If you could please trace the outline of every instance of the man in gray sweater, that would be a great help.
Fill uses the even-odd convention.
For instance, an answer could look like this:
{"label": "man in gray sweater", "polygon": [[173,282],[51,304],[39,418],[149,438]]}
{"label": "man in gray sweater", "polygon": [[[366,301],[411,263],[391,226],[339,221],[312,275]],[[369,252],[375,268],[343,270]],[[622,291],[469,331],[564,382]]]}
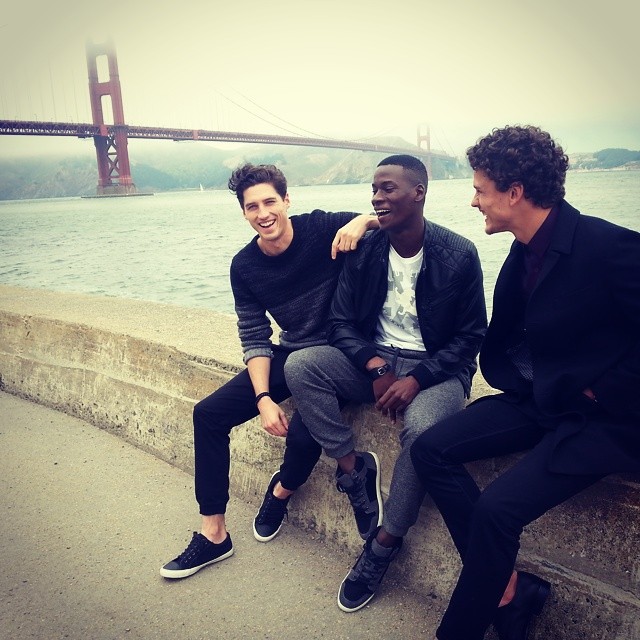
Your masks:
{"label": "man in gray sweater", "polygon": [[[260,541],[270,541],[280,530],[290,496],[308,477],[320,456],[320,448],[310,435],[296,412],[290,422],[278,404],[291,395],[284,377],[284,365],[290,353],[303,347],[326,344],[326,321],[329,305],[342,265],[342,252],[353,250],[367,229],[378,226],[376,217],[347,213],[329,213],[317,210],[307,214],[288,217],[289,198],[285,176],[273,165],[246,165],[236,170],[229,181],[229,189],[236,194],[245,218],[258,234],[233,258],[230,275],[238,321],[239,335],[247,368],[194,407],[195,491],[202,519],[201,533],[195,533],[185,551],[160,569],[164,578],[184,578],[211,564],[233,555],[233,544],[224,524],[229,492],[229,434],[231,429],[259,415],[264,429],[270,434],[287,438],[283,464],[271,480],[262,506],[254,521],[254,536]],[[378,502],[367,494],[367,487],[363,480],[350,494],[357,519],[377,519]],[[281,328],[278,345],[271,344],[272,328],[267,312]],[[370,468],[368,478],[377,476],[377,468]]]}

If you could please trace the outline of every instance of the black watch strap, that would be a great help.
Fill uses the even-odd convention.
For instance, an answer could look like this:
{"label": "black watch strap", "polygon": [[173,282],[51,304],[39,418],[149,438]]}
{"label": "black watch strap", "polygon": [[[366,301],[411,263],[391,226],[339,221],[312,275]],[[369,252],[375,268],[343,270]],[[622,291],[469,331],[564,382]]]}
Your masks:
{"label": "black watch strap", "polygon": [[371,380],[375,380],[385,375],[392,367],[387,363],[378,367],[373,368],[367,372]]}

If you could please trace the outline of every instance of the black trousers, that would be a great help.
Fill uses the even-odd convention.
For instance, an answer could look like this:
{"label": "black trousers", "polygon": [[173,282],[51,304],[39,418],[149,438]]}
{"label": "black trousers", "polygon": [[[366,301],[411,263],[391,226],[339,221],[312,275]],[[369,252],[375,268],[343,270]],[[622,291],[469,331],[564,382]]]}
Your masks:
{"label": "black trousers", "polygon": [[[502,394],[483,398],[423,433],[412,446],[411,454],[415,469],[440,511],[461,557],[463,568],[436,635],[439,640],[481,640],[493,619],[514,567],[519,548],[519,541],[523,528],[549,510],[599,480],[602,475],[568,475],[550,472],[548,468],[554,425],[541,415],[532,399],[518,402]],[[463,465],[468,462],[526,450],[526,454],[508,470],[481,491]]]}
{"label": "black trousers", "polygon": [[[195,405],[193,413],[195,461],[195,494],[202,515],[224,514],[229,499],[230,435],[231,429],[257,416],[259,412],[255,405],[255,393],[246,369],[212,394]],[[320,456],[321,448],[312,437],[296,411],[289,422],[284,458],[280,470],[280,481],[286,489],[295,490],[307,480]],[[274,356],[271,361],[270,376],[270,391],[272,399],[278,403],[291,396],[284,377],[284,364],[290,352],[279,348],[274,348]]]}

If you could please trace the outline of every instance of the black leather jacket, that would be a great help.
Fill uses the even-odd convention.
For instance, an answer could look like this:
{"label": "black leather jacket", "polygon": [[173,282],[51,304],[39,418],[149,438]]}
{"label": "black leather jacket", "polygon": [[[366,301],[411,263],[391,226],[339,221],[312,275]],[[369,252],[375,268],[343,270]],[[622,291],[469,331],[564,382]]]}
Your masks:
{"label": "black leather jacket", "polygon": [[[416,304],[421,334],[428,356],[410,372],[424,389],[456,376],[462,383],[468,397],[472,378],[477,368],[476,359],[487,325],[481,266],[475,246],[467,239],[439,225],[426,221],[425,229],[423,262],[416,284]],[[387,295],[387,279],[390,241],[385,231],[377,230],[367,234],[356,251],[348,254],[332,303],[328,323],[328,337],[330,344],[342,350],[363,371],[367,362],[377,354],[374,338],[377,322]]]}

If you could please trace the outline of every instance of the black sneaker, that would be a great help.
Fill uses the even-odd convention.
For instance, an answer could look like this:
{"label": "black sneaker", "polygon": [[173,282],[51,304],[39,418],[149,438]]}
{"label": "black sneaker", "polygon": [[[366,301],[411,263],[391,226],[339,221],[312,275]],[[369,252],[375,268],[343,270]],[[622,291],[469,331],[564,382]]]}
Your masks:
{"label": "black sneaker", "polygon": [[277,472],[273,474],[267,489],[261,506],[253,522],[253,527],[254,537],[261,542],[267,542],[273,539],[279,532],[283,523],[284,517],[288,515],[287,507],[290,497],[283,499],[279,499],[273,494],[273,490],[279,479],[281,473]]}
{"label": "black sneaker", "polygon": [[349,474],[343,473],[339,467],[336,471],[336,485],[338,490],[347,494],[353,508],[358,530],[361,537],[367,540],[373,531],[381,525],[383,517],[383,506],[380,488],[380,471],[378,458],[374,452],[358,452],[356,456],[356,463],[355,470]]}
{"label": "black sneaker", "polygon": [[188,577],[210,564],[218,562],[230,557],[233,553],[233,548],[231,538],[229,533],[223,542],[216,544],[210,541],[202,534],[194,532],[192,539],[185,551],[176,558],[163,566],[160,570],[160,574],[164,577],[174,579]]}
{"label": "black sneaker", "polygon": [[[372,599],[386,572],[391,561],[396,557],[402,546],[402,538],[393,547],[387,549],[374,541],[377,531],[375,531],[366,542],[362,552],[354,566],[342,582],[338,594],[338,607],[345,612],[353,612],[362,608]],[[377,555],[381,552],[385,555]],[[376,548],[371,547],[375,544]]]}

